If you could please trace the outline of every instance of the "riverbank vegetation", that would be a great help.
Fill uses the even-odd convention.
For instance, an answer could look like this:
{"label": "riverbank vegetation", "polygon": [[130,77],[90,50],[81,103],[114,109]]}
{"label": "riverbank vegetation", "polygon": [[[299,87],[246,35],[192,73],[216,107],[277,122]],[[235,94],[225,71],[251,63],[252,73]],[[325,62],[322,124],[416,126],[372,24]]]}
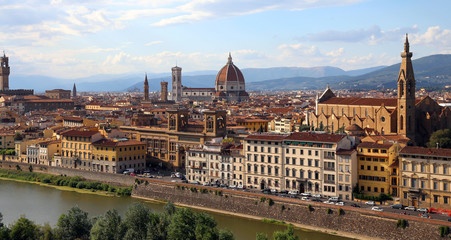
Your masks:
{"label": "riverbank vegetation", "polygon": [[80,177],[76,176],[75,177],[51,175],[47,174],[32,172],[32,169],[27,169],[27,171],[23,171],[17,166],[17,170],[13,171],[0,169],[0,177],[4,178],[13,179],[31,182],[37,182],[57,186],[66,186],[72,188],[89,190],[94,191],[104,191],[112,193],[121,196],[130,196],[132,192],[132,187],[118,187],[112,186],[108,184],[94,181],[88,181]]}
{"label": "riverbank vegetation", "polygon": [[[5,226],[2,222],[2,216],[0,212],[0,239],[5,240],[27,239],[28,240],[71,240],[75,239],[86,240],[194,240],[202,239],[203,240],[234,240],[234,235],[230,230],[224,229],[219,229],[216,222],[213,217],[205,213],[199,213],[187,208],[177,208],[170,202],[164,206],[162,213],[155,212],[147,206],[142,203],[135,203],[130,206],[123,217],[115,210],[109,210],[104,215],[92,218],[88,218],[88,213],[75,206],[60,216],[54,229],[48,224],[42,225],[38,225],[24,216],[21,217],[9,226]],[[285,231],[277,231],[273,235],[274,240],[297,240],[299,237],[295,236],[291,226]],[[256,239],[263,240],[269,238],[264,234],[257,234]]]}

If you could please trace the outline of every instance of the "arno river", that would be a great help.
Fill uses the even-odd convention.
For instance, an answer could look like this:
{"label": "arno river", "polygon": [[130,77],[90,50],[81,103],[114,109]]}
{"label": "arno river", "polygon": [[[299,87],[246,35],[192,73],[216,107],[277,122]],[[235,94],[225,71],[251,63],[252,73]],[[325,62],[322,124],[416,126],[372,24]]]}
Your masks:
{"label": "arno river", "polygon": [[[127,197],[112,197],[90,194],[86,194],[69,191],[64,191],[53,188],[30,183],[26,183],[3,180],[0,180],[0,211],[3,215],[3,221],[6,225],[12,223],[22,215],[24,215],[28,218],[39,224],[48,223],[55,225],[60,215],[67,212],[68,209],[76,205],[88,212],[90,217],[101,215],[111,209],[117,209],[122,216],[131,203],[139,201],[144,201]],[[263,232],[269,235],[278,230],[284,230],[286,227],[254,220],[208,212],[217,221],[219,228],[228,228],[233,232],[237,240],[251,240],[255,238],[257,232]],[[314,231],[296,229],[295,232],[301,239],[309,240],[332,239],[343,240],[349,238],[340,237]],[[162,211],[163,204],[152,202],[145,202],[155,211]]]}

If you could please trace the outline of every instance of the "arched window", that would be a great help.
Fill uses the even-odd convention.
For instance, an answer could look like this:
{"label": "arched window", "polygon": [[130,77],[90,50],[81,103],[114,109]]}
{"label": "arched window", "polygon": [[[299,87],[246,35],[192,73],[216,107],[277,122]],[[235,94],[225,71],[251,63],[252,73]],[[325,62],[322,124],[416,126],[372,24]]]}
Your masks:
{"label": "arched window", "polygon": [[404,120],[402,114],[400,117],[400,130],[403,130],[404,124]]}
{"label": "arched window", "polygon": [[402,79],[399,83],[399,87],[398,85],[399,91],[399,96],[403,96],[404,94],[404,82]]}

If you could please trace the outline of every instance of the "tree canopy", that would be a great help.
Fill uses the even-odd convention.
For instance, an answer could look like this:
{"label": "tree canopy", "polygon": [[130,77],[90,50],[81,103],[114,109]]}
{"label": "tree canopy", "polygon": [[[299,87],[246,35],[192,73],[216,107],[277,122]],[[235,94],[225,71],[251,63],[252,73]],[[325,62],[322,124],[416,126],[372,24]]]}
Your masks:
{"label": "tree canopy", "polygon": [[427,147],[432,148],[437,148],[435,147],[444,148],[451,148],[451,129],[441,129],[443,130],[439,130],[433,133],[430,138],[428,144],[427,142]]}

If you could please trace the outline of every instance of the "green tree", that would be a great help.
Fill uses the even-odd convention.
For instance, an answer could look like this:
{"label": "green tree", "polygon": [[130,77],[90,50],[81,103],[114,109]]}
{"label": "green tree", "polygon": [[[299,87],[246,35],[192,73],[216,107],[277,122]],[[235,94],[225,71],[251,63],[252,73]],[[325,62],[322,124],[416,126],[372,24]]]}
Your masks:
{"label": "green tree", "polygon": [[175,240],[196,240],[195,231],[195,213],[190,209],[186,208],[182,208],[177,210],[175,214],[172,215],[171,221],[168,227],[168,239]]}
{"label": "green tree", "polygon": [[427,147],[432,148],[436,148],[437,146],[440,148],[451,148],[451,129],[442,129],[444,130],[439,130],[433,133],[430,138],[428,144],[427,142]]}
{"label": "green tree", "polygon": [[296,240],[300,239],[295,235],[294,236],[294,231],[292,227],[290,225],[285,232],[278,231],[274,232],[274,236],[273,234],[274,240]]}
{"label": "green tree", "polygon": [[33,240],[37,239],[38,233],[39,232],[36,225],[32,221],[28,219],[23,216],[22,216],[12,225],[10,235],[10,239],[15,240]]}
{"label": "green tree", "polygon": [[9,240],[10,238],[10,229],[5,226],[4,227],[3,221],[3,217],[1,213],[0,214],[0,239],[5,240]]}
{"label": "green tree", "polygon": [[167,238],[167,229],[170,223],[170,217],[171,216],[166,213],[162,214],[155,213],[151,213],[150,216],[150,220],[147,227],[148,231],[147,234],[147,239],[158,240],[166,240]]}
{"label": "green tree", "polygon": [[209,215],[204,213],[200,213],[195,215],[195,235],[197,240],[203,240],[218,239],[219,234],[217,229],[216,226],[217,225],[215,221],[212,216]]}
{"label": "green tree", "polygon": [[233,233],[228,229],[222,229],[220,230],[219,231],[219,240],[233,240],[235,239]]}
{"label": "green tree", "polygon": [[135,203],[129,207],[125,215],[123,223],[126,232],[125,233],[124,239],[135,240],[145,240],[147,236],[147,228],[150,218],[150,212],[151,214],[150,208],[145,205],[141,203]]}
{"label": "green tree", "polygon": [[305,124],[299,126],[299,132],[309,131],[311,127],[308,125],[303,125]]}
{"label": "green tree", "polygon": [[123,232],[121,222],[121,218],[116,209],[111,211],[107,211],[105,215],[98,218],[94,224],[90,232],[91,240],[121,240],[123,237]]}
{"label": "green tree", "polygon": [[89,239],[90,232],[92,225],[91,221],[88,217],[88,213],[83,211],[77,206],[70,208],[67,214],[62,214],[59,218],[57,224],[56,234],[59,239],[64,240],[85,239]]}
{"label": "green tree", "polygon": [[262,233],[257,233],[256,238],[256,240],[269,240],[268,236],[266,234]]}
{"label": "green tree", "polygon": [[164,213],[169,214],[167,215],[171,215],[175,213],[176,212],[176,208],[173,202],[171,201],[170,201],[162,208],[164,209]]}
{"label": "green tree", "polygon": [[40,237],[39,235],[39,240],[55,240],[54,232],[50,225],[47,223],[42,226],[39,227],[39,231]]}

